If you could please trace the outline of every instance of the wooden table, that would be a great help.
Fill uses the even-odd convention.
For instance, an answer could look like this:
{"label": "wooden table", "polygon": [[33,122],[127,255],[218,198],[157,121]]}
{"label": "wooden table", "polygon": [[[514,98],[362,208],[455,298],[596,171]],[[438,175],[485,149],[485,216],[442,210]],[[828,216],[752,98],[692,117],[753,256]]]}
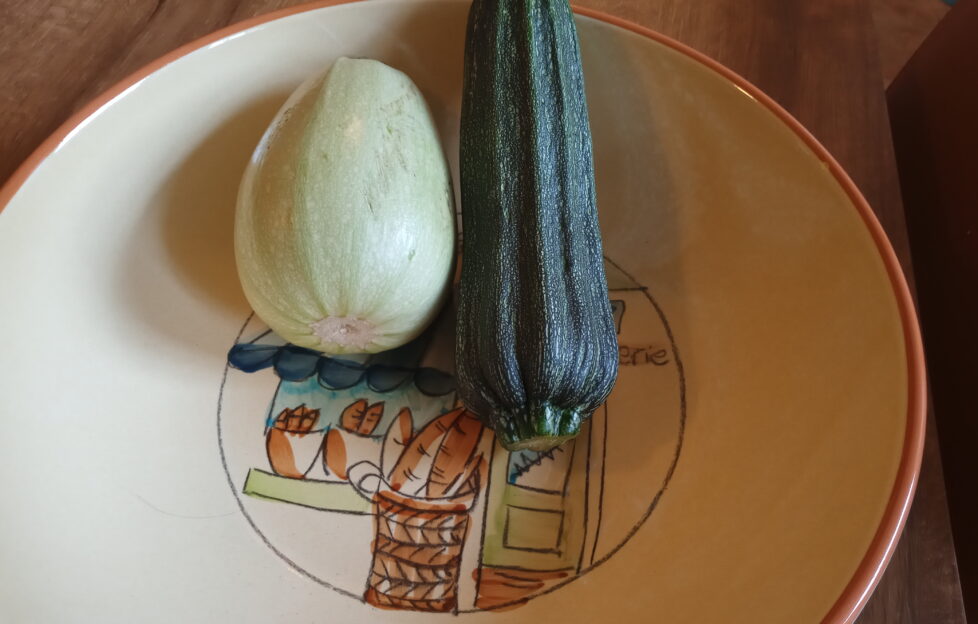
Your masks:
{"label": "wooden table", "polygon": [[[853,178],[879,216],[908,273],[912,277],[906,230],[893,154],[874,29],[868,3],[862,0],[812,0],[808,2],[781,0],[580,0],[580,5],[602,10],[665,33],[715,58],[760,87],[793,114],[829,149]],[[242,19],[298,3],[287,0],[0,0],[0,180],[4,180],[28,154],[78,107],[137,68],[184,43]],[[931,418],[920,483],[907,530],[882,581],[859,621],[863,624],[965,623],[947,509],[939,452]]]}

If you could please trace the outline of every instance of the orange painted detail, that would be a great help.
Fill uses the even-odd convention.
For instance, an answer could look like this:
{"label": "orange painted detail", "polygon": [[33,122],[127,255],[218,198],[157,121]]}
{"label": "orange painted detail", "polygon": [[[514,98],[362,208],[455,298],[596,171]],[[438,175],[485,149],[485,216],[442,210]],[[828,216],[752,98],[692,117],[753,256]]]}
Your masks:
{"label": "orange painted detail", "polygon": [[462,552],[470,521],[468,510],[475,497],[473,492],[461,497],[465,502],[434,502],[405,496],[389,491],[381,491],[375,495],[375,535],[370,573],[364,598],[366,602],[380,607],[435,612],[454,610],[456,606]]}
{"label": "orange painted detail", "polygon": [[384,401],[369,405],[367,399],[359,399],[345,408],[341,413],[340,424],[341,428],[349,432],[362,436],[369,436],[373,434],[383,415],[385,405]]}
{"label": "orange painted detail", "polygon": [[[394,421],[388,428],[383,444],[381,462],[382,473],[385,479],[389,479],[393,470],[401,455],[412,439],[414,434],[413,427],[413,417],[410,408],[404,407],[399,412]],[[394,490],[401,490],[401,485],[399,484]]]}
{"label": "orange painted detail", "polygon": [[340,432],[336,430],[331,430],[327,433],[324,445],[324,460],[329,471],[338,477],[345,480],[348,478],[347,473],[347,456],[345,443]]}
{"label": "orange painted detail", "polygon": [[474,457],[483,429],[483,423],[469,411],[463,410],[453,424],[435,457],[427,487],[427,497],[438,498],[448,495],[471,476],[472,470],[470,466],[477,465],[478,458]]}
{"label": "orange painted detail", "polygon": [[364,419],[368,406],[368,401],[365,399],[359,399],[344,409],[341,414],[340,425],[344,430],[351,432],[357,432]]}
{"label": "orange painted detail", "polygon": [[302,479],[306,475],[297,466],[292,442],[294,438],[303,438],[309,433],[319,419],[320,411],[310,409],[303,405],[293,409],[285,409],[279,413],[274,422],[267,432],[266,441],[266,450],[271,468],[278,475],[291,478]]}
{"label": "orange painted detail", "polygon": [[387,490],[381,490],[374,495],[374,501],[381,511],[397,513],[408,510],[420,519],[428,518],[446,513],[465,513],[474,502],[476,493],[471,491],[452,499],[435,499],[427,500],[405,495],[398,492]]}
{"label": "orange painted detail", "polygon": [[411,600],[396,598],[379,592],[369,587],[364,596],[365,601],[375,607],[390,610],[410,610],[445,613],[454,611],[457,603],[457,598],[438,600]]}
{"label": "orange painted detail", "polygon": [[[501,611],[520,607],[528,599],[569,576],[570,571],[534,571],[484,566],[472,573],[478,584],[478,593],[476,604],[477,608]],[[501,604],[509,607],[500,608]]]}
{"label": "orange painted detail", "polygon": [[309,433],[314,426],[318,421],[320,414],[320,410],[316,409],[309,409],[305,405],[301,405],[293,409],[285,408],[276,418],[273,427],[278,430],[304,435]]}
{"label": "orange painted detail", "polygon": [[371,405],[367,408],[357,429],[356,433],[363,436],[369,436],[373,434],[383,415],[385,406],[384,402],[379,402]]}
{"label": "orange painted detail", "polygon": [[410,441],[413,435],[413,421],[411,409],[406,407],[401,409],[397,416],[396,422],[400,428],[399,433],[400,434],[398,439],[406,446]]}
{"label": "orange painted detail", "polygon": [[296,467],[295,459],[291,443],[288,439],[289,434],[274,427],[269,432],[266,439],[266,449],[271,468],[276,474],[286,477],[299,479],[304,478],[304,474]]}
{"label": "orange painted detail", "polygon": [[400,490],[407,483],[421,476],[412,472],[421,462],[422,458],[437,451],[432,445],[448,432],[455,422],[466,410],[462,408],[458,408],[442,415],[433,420],[420,431],[405,448],[391,473],[390,480],[393,489]]}

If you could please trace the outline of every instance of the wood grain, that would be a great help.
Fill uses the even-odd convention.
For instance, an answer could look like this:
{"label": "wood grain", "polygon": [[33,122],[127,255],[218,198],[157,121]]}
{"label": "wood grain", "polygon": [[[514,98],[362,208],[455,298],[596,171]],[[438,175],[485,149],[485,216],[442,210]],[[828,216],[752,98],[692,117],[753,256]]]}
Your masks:
{"label": "wood grain", "polygon": [[[905,269],[910,269],[910,255],[895,166],[870,6],[860,0],[820,0],[814,3],[779,0],[580,0],[580,5],[601,10],[667,34],[715,58],[760,87],[793,114],[833,153],[866,196],[891,238]],[[299,2],[284,0],[0,0],[0,179],[4,179],[58,125],[93,96],[148,61],[221,26]],[[879,588],[859,620],[863,624],[964,623],[948,517],[939,452],[932,436],[928,441],[918,495],[905,535]]]}
{"label": "wood grain", "polygon": [[874,20],[879,37],[880,56],[882,63],[882,77],[885,85],[889,85],[934,27],[946,15],[950,8],[947,3],[937,0],[872,0]]}
{"label": "wood grain", "polygon": [[969,613],[978,614],[978,499],[975,495],[975,476],[978,472],[975,449],[978,444],[978,397],[973,386],[978,374],[978,331],[974,330],[978,312],[978,180],[974,177],[978,166],[978,83],[973,79],[978,73],[978,2],[971,0],[957,4],[917,51],[887,91],[892,126],[919,287],[923,333],[926,340],[940,444],[966,608]]}

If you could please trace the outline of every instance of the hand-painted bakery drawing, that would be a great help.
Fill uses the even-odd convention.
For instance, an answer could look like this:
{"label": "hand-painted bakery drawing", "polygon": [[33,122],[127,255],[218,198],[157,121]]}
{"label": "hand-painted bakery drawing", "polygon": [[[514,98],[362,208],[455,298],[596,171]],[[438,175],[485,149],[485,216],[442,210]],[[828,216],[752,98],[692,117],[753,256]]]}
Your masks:
{"label": "hand-painted bakery drawing", "polygon": [[379,608],[462,614],[473,611],[513,608],[564,586],[614,555],[649,519],[676,468],[683,440],[685,392],[682,364],[665,316],[647,289],[635,283],[618,265],[608,261],[606,267],[620,341],[620,378],[608,402],[594,414],[578,438],[548,452],[506,452],[476,417],[456,401],[453,371],[454,320],[449,309],[422,337],[396,350],[371,356],[334,358],[285,343],[252,316],[230,350],[218,413],[221,456],[232,488],[247,519],[269,547],[289,565],[313,581]]}

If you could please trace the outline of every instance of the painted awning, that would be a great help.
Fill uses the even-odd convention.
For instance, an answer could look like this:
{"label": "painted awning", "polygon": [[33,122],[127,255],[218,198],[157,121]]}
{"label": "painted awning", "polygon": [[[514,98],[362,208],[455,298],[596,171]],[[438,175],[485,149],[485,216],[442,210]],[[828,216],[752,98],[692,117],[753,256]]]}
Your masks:
{"label": "painted awning", "polygon": [[316,375],[321,385],[330,390],[343,390],[364,383],[374,392],[388,393],[412,382],[422,393],[431,396],[444,396],[455,391],[456,385],[453,375],[438,369],[418,366],[428,341],[423,337],[398,349],[370,356],[361,356],[360,361],[334,357],[291,344],[271,344],[254,342],[237,344],[228,352],[228,361],[231,366],[249,374],[272,367],[283,381],[296,382],[304,381]]}

